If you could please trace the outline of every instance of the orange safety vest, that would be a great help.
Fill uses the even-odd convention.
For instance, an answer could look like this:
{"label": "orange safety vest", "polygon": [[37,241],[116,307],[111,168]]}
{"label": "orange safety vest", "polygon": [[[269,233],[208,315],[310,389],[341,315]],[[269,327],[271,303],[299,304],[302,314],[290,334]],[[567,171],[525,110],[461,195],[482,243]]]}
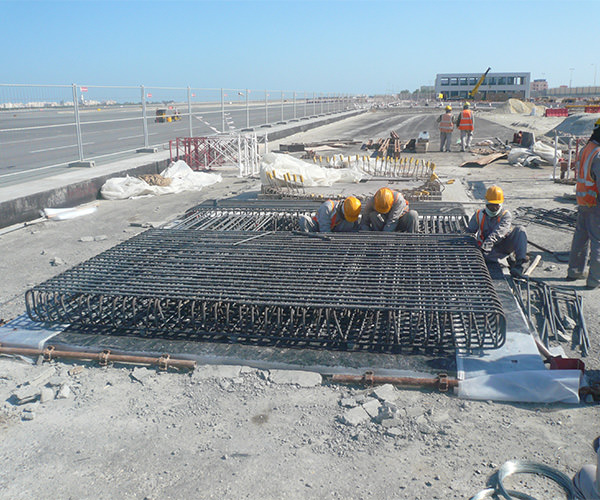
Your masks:
{"label": "orange safety vest", "polygon": [[576,197],[578,205],[592,207],[597,205],[598,201],[598,188],[595,181],[591,176],[591,168],[592,162],[600,155],[600,146],[591,141],[589,141],[581,152],[579,160],[578,175],[576,186]]}
{"label": "orange safety vest", "polygon": [[[478,246],[482,246],[483,242],[485,241],[485,237],[483,236],[484,224],[486,217],[487,213],[483,210],[479,209],[476,214],[476,217],[479,224],[479,231],[477,235],[476,241]],[[507,210],[502,211],[502,216],[506,214]]]}
{"label": "orange safety vest", "polygon": [[446,113],[441,116],[440,124],[439,122],[439,128],[440,132],[447,133],[451,133],[454,129],[452,121],[452,116],[450,113]]}
{"label": "orange safety vest", "polygon": [[463,110],[460,115],[461,117],[460,121],[458,125],[458,129],[463,130],[469,131],[473,131],[474,127],[472,113],[470,110]]}
{"label": "orange safety vest", "polygon": [[[336,210],[331,220],[330,228],[333,232],[334,227],[337,225],[337,221],[338,211]],[[335,202],[332,200],[327,200],[326,204],[327,203],[332,203],[332,208],[336,207],[335,206]],[[318,216],[314,215],[312,218],[313,221],[318,224]]]}

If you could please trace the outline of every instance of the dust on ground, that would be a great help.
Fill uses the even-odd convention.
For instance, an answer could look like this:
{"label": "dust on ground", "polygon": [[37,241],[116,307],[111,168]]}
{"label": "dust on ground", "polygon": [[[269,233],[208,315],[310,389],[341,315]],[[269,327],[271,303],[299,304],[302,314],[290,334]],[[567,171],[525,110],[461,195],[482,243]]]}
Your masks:
{"label": "dust on ground", "polygon": [[[25,358],[0,358],[0,458],[4,466],[0,481],[0,498],[24,498],[157,499],[161,498],[338,499],[398,498],[409,499],[465,499],[483,489],[501,464],[510,459],[526,459],[544,463],[572,476],[586,463],[595,462],[591,443],[598,434],[599,405],[593,404],[568,405],[514,404],[459,400],[455,395],[390,388],[383,392],[329,383],[310,385],[301,378],[285,380],[276,373],[245,367],[199,368],[192,373],[168,372],[122,365],[103,368],[94,363],[42,362]],[[238,179],[232,170],[221,184],[201,192],[121,201],[101,201],[96,214],[68,221],[48,221],[0,236],[2,287],[0,294],[0,316],[8,320],[23,312],[24,290],[138,233],[146,222],[165,222],[205,199],[229,196],[259,189],[257,181]],[[551,182],[552,167],[518,168],[500,160],[480,169],[459,168],[469,153],[432,153],[441,180],[455,179],[465,188],[467,207],[480,207],[486,187],[495,182],[504,186],[509,210],[523,205],[546,208],[575,206],[563,195],[573,188]],[[600,291],[581,291],[592,347],[585,364],[594,378],[600,373]],[[526,227],[530,239],[559,252],[569,249],[570,235],[532,224]],[[531,249],[531,255],[542,254],[542,261],[532,275],[562,286],[567,267],[548,254]],[[45,380],[45,400],[16,405],[14,393],[34,379]],[[386,405],[397,410],[388,424],[364,412]],[[352,122],[323,129],[321,139],[346,136]],[[525,481],[518,485],[531,495],[557,496],[551,485],[544,483],[540,491]]]}

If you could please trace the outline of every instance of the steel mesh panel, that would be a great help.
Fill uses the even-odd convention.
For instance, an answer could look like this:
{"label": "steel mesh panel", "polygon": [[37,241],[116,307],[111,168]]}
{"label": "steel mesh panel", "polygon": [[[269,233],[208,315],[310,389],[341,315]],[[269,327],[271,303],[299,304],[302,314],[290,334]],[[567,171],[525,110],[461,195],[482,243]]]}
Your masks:
{"label": "steel mesh panel", "polygon": [[[225,231],[297,231],[301,229],[298,224],[299,216],[303,214],[309,216],[314,215],[315,211],[309,209],[255,208],[243,207],[235,208],[231,207],[223,208],[204,207],[200,206],[188,211],[182,219],[173,223],[169,228],[174,229],[214,230]],[[423,233],[463,233],[468,224],[468,219],[466,215],[453,214],[449,215],[437,214],[419,215],[419,231]]]}
{"label": "steel mesh panel", "polygon": [[110,327],[110,332],[162,338],[210,340],[284,346],[398,352],[411,348],[447,349],[502,346],[505,338],[505,318],[484,261],[472,238],[463,236],[419,235],[368,233],[368,238],[346,234],[331,235],[323,239],[285,233],[224,232],[152,229],[122,243],[28,291],[26,295],[27,312],[33,320],[75,324],[85,327]]}

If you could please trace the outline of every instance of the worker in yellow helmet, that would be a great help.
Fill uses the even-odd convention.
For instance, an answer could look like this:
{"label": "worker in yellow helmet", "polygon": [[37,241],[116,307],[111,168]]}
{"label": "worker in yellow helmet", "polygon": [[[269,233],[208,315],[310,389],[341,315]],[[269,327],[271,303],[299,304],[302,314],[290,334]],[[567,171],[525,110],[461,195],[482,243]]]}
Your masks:
{"label": "worker in yellow helmet", "polygon": [[445,108],[445,113],[439,116],[437,120],[439,124],[440,138],[440,152],[451,152],[451,139],[454,128],[453,118],[452,113],[452,108],[449,104]]}
{"label": "worker in yellow helmet", "polygon": [[578,210],[576,226],[571,246],[570,257],[567,275],[567,280],[571,281],[585,278],[584,271],[589,250],[589,272],[587,278],[586,289],[595,289],[600,287],[600,205],[598,201],[600,190],[600,118],[595,122],[592,134],[588,142],[581,152],[578,161],[576,195]]}
{"label": "worker in yellow helmet", "polygon": [[485,209],[476,211],[470,219],[466,231],[475,234],[477,243],[483,253],[485,260],[489,262],[495,262],[507,256],[512,274],[522,275],[524,264],[529,260],[527,256],[527,235],[522,227],[512,225],[512,216],[508,210],[503,210],[504,194],[501,187],[494,185],[487,189],[485,197],[486,201]]}
{"label": "worker in yellow helmet", "polygon": [[414,210],[409,210],[409,203],[399,191],[394,191],[388,188],[381,188],[373,196],[366,199],[363,208],[361,222],[361,230],[384,231],[392,231],[409,232],[414,233],[418,232],[418,213]]}
{"label": "worker in yellow helmet", "polygon": [[328,200],[321,205],[313,217],[301,215],[299,221],[300,229],[307,232],[351,232],[359,230],[359,218],[361,211],[361,201],[353,195],[341,201]]}
{"label": "worker in yellow helmet", "polygon": [[470,109],[470,102],[464,102],[463,109],[458,115],[456,121],[457,128],[460,130],[461,136],[461,152],[470,151],[474,128],[474,120],[473,113]]}

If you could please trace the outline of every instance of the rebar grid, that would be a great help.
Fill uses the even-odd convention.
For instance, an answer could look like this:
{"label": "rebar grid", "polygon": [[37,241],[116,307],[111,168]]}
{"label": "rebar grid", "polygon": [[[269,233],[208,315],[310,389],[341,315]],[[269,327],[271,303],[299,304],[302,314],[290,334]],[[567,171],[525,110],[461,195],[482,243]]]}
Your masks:
{"label": "rebar grid", "polygon": [[262,233],[249,238],[247,232],[224,232],[153,229],[139,235],[28,291],[26,295],[27,312],[33,320],[76,324],[85,327],[112,327],[116,332],[152,337],[198,339],[298,347],[325,347],[333,349],[397,352],[410,348],[446,350],[456,348],[497,348],[505,341],[505,317],[483,259],[472,238],[463,236],[387,234],[376,233],[365,239],[346,234],[335,234],[323,239],[285,233]]}
{"label": "rebar grid", "polygon": [[[230,231],[296,231],[300,230],[298,222],[300,215],[314,216],[315,212],[311,210],[264,208],[257,209],[247,208],[212,208],[200,206],[188,211],[183,218],[172,223],[169,227],[175,229],[209,230]],[[419,231],[428,234],[436,234],[463,233],[468,224],[468,219],[466,215],[424,215],[419,217]]]}

